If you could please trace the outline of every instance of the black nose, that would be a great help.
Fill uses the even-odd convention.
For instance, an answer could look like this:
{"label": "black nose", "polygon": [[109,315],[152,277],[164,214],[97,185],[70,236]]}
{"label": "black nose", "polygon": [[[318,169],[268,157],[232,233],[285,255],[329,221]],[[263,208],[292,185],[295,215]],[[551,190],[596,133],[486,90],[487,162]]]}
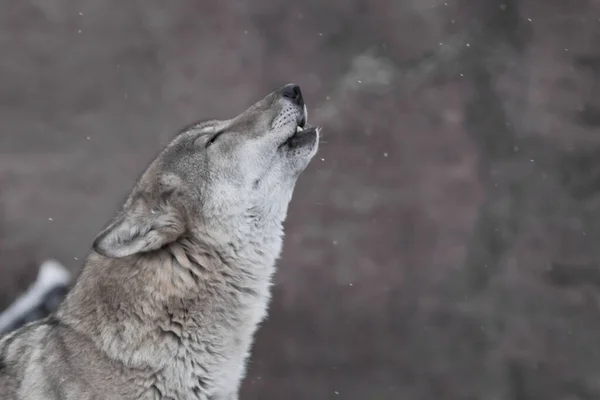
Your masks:
{"label": "black nose", "polygon": [[301,90],[299,86],[295,84],[289,84],[284,86],[281,90],[282,96],[289,99],[294,103],[300,106],[304,106],[303,96]]}

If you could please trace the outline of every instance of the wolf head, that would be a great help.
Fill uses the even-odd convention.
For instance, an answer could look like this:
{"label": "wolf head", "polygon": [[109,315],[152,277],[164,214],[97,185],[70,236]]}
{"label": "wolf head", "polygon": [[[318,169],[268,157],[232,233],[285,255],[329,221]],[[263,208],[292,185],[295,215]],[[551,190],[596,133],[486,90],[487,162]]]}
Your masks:
{"label": "wolf head", "polygon": [[138,181],[119,214],[96,238],[92,248],[101,255],[117,258],[158,249],[176,240],[184,234],[219,236],[223,238],[234,236],[241,240],[281,225],[286,215],[296,180],[316,153],[318,146],[319,128],[307,126],[307,111],[300,88],[296,85],[289,84],[266,96],[239,115],[229,120],[209,120],[197,123],[181,131],[149,166]]}

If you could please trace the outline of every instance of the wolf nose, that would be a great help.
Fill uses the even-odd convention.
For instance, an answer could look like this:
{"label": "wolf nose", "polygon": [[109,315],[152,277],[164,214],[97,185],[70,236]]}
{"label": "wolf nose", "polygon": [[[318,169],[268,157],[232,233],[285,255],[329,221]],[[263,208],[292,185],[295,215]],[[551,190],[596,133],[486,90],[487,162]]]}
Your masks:
{"label": "wolf nose", "polygon": [[302,107],[304,106],[303,96],[301,90],[299,86],[295,84],[286,84],[281,90],[281,95],[285,98],[289,99],[295,104]]}

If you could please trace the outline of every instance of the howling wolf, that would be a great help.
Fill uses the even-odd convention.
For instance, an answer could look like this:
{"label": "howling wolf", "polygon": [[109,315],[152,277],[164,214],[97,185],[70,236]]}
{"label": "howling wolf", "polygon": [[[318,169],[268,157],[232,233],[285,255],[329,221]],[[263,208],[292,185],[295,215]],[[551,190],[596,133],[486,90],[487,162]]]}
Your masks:
{"label": "howling wolf", "polygon": [[307,126],[307,114],[301,90],[297,85],[289,84],[268,95],[233,119],[201,121],[179,132],[143,173],[114,219],[96,237],[82,271],[58,309],[45,318],[22,326],[0,339],[0,397],[5,400],[90,399],[169,399],[236,400],[256,330],[267,313],[272,277],[282,246],[282,227],[297,179],[317,152],[320,129]]}

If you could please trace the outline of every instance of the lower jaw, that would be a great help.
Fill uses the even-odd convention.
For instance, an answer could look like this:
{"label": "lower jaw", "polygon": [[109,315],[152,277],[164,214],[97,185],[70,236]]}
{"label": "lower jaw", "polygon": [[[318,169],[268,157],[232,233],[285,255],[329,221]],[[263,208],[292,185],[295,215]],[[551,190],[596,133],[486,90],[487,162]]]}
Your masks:
{"label": "lower jaw", "polygon": [[302,147],[308,143],[308,142],[317,139],[313,139],[313,136],[316,136],[317,127],[309,127],[301,131],[297,131],[278,147],[281,148],[287,147],[291,149],[294,149]]}

